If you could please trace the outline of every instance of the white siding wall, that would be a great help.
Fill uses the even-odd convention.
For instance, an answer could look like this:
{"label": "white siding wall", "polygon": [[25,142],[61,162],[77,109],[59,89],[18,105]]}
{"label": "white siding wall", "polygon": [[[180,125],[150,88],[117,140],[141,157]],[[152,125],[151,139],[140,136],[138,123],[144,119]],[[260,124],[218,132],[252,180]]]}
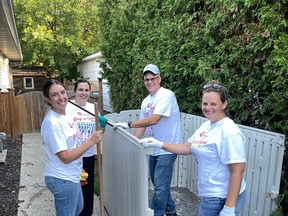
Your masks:
{"label": "white siding wall", "polygon": [[[99,60],[100,60],[102,56],[98,53],[91,55],[84,58],[83,59],[81,63],[77,66],[77,70],[80,72],[81,76],[85,79],[90,79],[88,80],[92,82],[94,81],[98,81],[98,78],[101,78],[101,71]],[[112,106],[110,102],[109,91],[108,81],[104,79],[102,80],[103,98],[103,109],[106,111],[111,112],[113,111]]]}
{"label": "white siding wall", "polygon": [[2,79],[4,78],[2,78],[4,75],[4,61],[3,63],[4,59],[4,58],[1,54],[0,52],[0,90],[2,87]]}
{"label": "white siding wall", "polygon": [[96,59],[90,59],[92,60],[85,61],[78,65],[78,70],[83,78],[86,79],[88,79],[92,81],[97,81],[97,78],[101,78],[100,71],[101,71],[100,67],[100,63],[96,61],[98,60]]}
{"label": "white siding wall", "polygon": [[109,90],[108,81],[105,79],[102,80],[103,92],[103,108],[104,110],[109,112],[113,112],[113,110],[110,100],[109,94]]}
{"label": "white siding wall", "polygon": [[0,54],[0,89],[6,89],[13,88],[12,70],[11,69],[9,65],[9,60],[4,57],[4,56]]}

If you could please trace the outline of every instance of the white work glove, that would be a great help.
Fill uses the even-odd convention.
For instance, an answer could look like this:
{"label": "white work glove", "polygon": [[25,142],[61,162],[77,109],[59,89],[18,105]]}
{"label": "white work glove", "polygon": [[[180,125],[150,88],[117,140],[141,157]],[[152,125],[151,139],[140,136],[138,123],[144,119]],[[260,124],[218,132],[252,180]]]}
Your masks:
{"label": "white work glove", "polygon": [[119,123],[114,123],[113,128],[115,131],[118,127],[121,128],[125,129],[129,128],[128,123],[122,122],[117,122]]}
{"label": "white work glove", "polygon": [[219,216],[235,216],[235,207],[227,207],[225,204],[224,207],[220,213]]}
{"label": "white work glove", "polygon": [[141,139],[140,143],[143,143],[143,147],[151,147],[162,148],[163,144],[163,142],[161,142],[154,138],[150,137],[149,138],[145,138]]}

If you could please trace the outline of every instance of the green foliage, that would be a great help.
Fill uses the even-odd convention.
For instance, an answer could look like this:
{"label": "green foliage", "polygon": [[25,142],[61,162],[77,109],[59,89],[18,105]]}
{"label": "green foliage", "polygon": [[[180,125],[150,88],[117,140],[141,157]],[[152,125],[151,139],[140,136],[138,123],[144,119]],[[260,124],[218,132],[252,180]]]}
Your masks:
{"label": "green foliage", "polygon": [[97,9],[93,0],[55,0],[14,0],[14,4],[17,21],[23,54],[24,60],[24,66],[41,66],[49,72],[73,78],[77,75],[77,63],[85,56],[98,51],[98,42],[95,34],[97,27],[97,20],[96,15]]}
{"label": "green foliage", "polygon": [[283,216],[282,209],[280,208],[278,208],[276,209],[270,213],[270,216]]}
{"label": "green foliage", "polygon": [[[145,1],[139,0],[120,0],[116,1],[108,0],[99,0],[98,4],[100,48],[105,58],[103,76],[108,79],[113,107],[117,113],[122,110],[139,108],[143,98],[148,94],[141,79],[142,70],[147,63],[154,63],[160,67],[162,78],[162,85],[173,90],[176,94],[181,111],[200,115],[201,86],[213,79],[217,79],[226,85],[229,90],[230,108],[230,116],[238,123],[281,133],[288,135],[288,102],[288,73],[288,41],[287,24],[288,4],[286,0],[275,1],[255,0],[211,0],[207,1],[199,0],[192,1],[188,0],[149,0]],[[285,154],[281,192],[288,196],[286,179],[288,174],[287,162],[288,156]],[[282,206],[288,206],[288,201],[284,197]]]}
{"label": "green foliage", "polygon": [[100,196],[100,187],[99,182],[97,178],[95,178],[94,185],[94,193],[98,196]]}
{"label": "green foliage", "polygon": [[94,188],[93,186],[94,190],[94,193],[98,196],[100,196],[100,184],[99,180],[98,176],[99,178],[98,169],[98,158],[96,157],[94,165],[95,169],[94,170]]}
{"label": "green foliage", "polygon": [[275,202],[278,207],[279,208],[274,209],[270,214],[270,216],[284,216],[282,206],[281,208],[280,204],[283,199],[284,195],[281,195],[277,197],[275,201]]}

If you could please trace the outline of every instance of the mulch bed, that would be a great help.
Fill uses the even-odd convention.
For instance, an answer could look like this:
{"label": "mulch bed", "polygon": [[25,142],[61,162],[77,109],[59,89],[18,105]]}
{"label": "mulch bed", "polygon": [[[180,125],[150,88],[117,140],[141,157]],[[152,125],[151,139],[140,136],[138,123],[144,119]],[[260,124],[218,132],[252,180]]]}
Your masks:
{"label": "mulch bed", "polygon": [[18,208],[18,200],[20,180],[21,163],[22,143],[22,138],[20,137],[14,138],[7,136],[6,140],[3,141],[4,147],[7,151],[7,155],[4,163],[0,163],[0,215],[7,216],[17,216]]}

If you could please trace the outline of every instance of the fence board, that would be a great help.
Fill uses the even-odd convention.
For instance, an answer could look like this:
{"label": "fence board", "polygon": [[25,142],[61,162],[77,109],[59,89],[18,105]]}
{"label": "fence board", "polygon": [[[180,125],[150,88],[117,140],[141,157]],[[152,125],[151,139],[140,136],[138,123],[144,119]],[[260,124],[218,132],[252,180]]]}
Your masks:
{"label": "fence board", "polygon": [[[182,187],[187,188],[192,192],[196,194],[198,194],[197,187],[197,183],[196,179],[197,175],[195,171],[196,169],[196,162],[193,155],[188,155],[190,156],[181,156],[182,158],[182,162],[183,166],[181,167],[182,171],[182,177],[185,181],[178,180],[178,187]],[[206,121],[207,120],[203,117],[197,116],[189,114],[181,113],[181,121],[183,126],[182,131],[183,129],[183,142],[186,142],[191,136],[200,126],[200,125]],[[181,176],[178,176],[178,178],[181,177]]]}
{"label": "fence board", "polygon": [[43,96],[43,93],[39,91],[33,91],[16,96],[14,100],[15,110],[15,116],[17,116],[17,119],[15,119],[15,123],[13,127],[15,127],[15,134],[32,133],[39,132],[40,130],[41,124],[46,112],[49,106],[45,104]]}

